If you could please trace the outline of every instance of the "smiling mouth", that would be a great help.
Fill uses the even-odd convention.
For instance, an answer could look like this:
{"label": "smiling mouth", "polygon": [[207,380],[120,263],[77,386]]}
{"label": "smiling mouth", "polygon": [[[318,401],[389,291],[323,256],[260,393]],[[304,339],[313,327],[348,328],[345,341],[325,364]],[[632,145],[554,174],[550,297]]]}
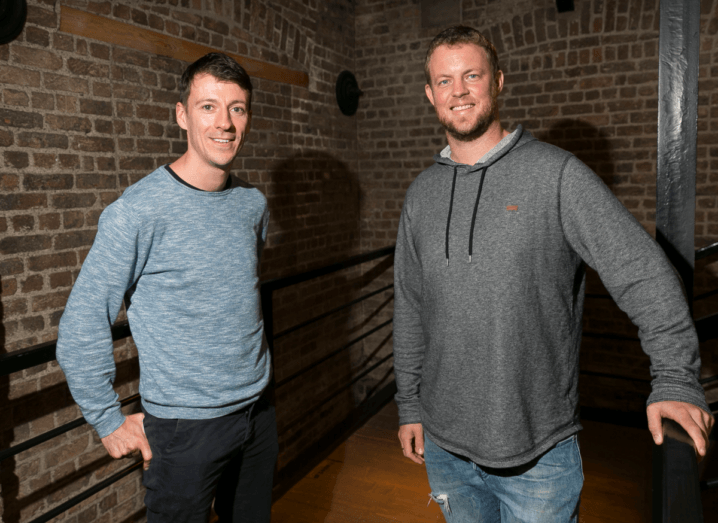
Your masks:
{"label": "smiling mouth", "polygon": [[228,139],[213,139],[213,141],[217,143],[224,144],[228,143],[232,140]]}
{"label": "smiling mouth", "polygon": [[452,111],[456,111],[465,110],[473,107],[475,105],[473,104],[467,104],[469,105],[456,106],[451,108]]}

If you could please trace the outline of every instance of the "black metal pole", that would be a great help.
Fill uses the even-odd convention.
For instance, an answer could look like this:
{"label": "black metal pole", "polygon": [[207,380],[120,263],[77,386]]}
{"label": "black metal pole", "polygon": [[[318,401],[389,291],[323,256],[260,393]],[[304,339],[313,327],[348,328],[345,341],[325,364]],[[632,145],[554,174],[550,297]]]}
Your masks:
{"label": "black metal pole", "polygon": [[695,263],[694,231],[695,221],[697,114],[700,11],[700,0],[660,0],[659,68],[658,159],[656,198],[656,229],[657,239],[682,278],[687,295],[688,303],[692,308],[693,284],[693,274]]}
{"label": "black metal pole", "polygon": [[[660,0],[658,144],[657,159],[656,212],[656,237],[683,281],[688,303],[692,311],[695,258],[694,232],[695,224],[697,118],[699,47],[700,39],[700,0]],[[664,419],[664,444],[653,449],[653,523],[662,523],[673,521],[702,521],[700,495],[696,498],[698,476],[693,448],[688,445],[678,451],[665,429],[673,426]],[[677,464],[691,468],[678,475]],[[678,435],[682,430],[671,431]]]}

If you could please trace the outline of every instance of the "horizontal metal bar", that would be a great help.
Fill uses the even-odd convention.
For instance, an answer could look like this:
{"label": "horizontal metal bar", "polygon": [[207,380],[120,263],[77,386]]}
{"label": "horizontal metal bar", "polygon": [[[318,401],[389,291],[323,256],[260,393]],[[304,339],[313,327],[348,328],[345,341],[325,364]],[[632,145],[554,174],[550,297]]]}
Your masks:
{"label": "horizontal metal bar", "polygon": [[144,461],[138,461],[129,467],[100,482],[46,513],[32,520],[28,523],[44,523],[52,519],[65,512],[74,506],[118,481],[141,467]]}
{"label": "horizontal metal bar", "polygon": [[583,336],[591,338],[600,339],[610,339],[620,341],[625,341],[640,342],[640,339],[638,337],[634,337],[619,335],[605,333],[601,333],[587,332],[583,331]]}
{"label": "horizontal metal bar", "polygon": [[714,479],[703,481],[700,484],[701,490],[707,490],[709,489],[718,487],[718,478],[714,478]]}
{"label": "horizontal metal bar", "polygon": [[[337,397],[340,392],[350,387],[359,380],[364,377],[376,368],[388,360],[393,357],[393,352],[389,353],[389,354],[345,384],[334,390],[320,401],[311,407],[315,412],[333,399]],[[300,419],[306,417],[306,414],[302,414],[297,418],[285,425],[291,427],[296,425]]]}
{"label": "horizontal metal bar", "polygon": [[703,378],[698,380],[699,384],[703,385],[704,384],[712,382],[718,380],[718,375],[714,375],[714,376]]}
{"label": "horizontal metal bar", "polygon": [[347,260],[296,275],[273,279],[261,283],[262,287],[267,289],[276,290],[300,283],[347,268],[369,261],[392,254],[395,250],[395,246],[391,246],[367,253],[348,258]]}
{"label": "horizontal metal bar", "polygon": [[698,335],[699,341],[704,342],[718,337],[718,313],[695,320],[695,325]]}
{"label": "horizontal metal bar", "polygon": [[[87,423],[84,417],[72,421],[7,449],[0,451],[0,463],[4,460],[36,446],[44,442],[70,431]],[[127,398],[123,399],[120,403],[122,407],[140,400],[140,395],[136,394]]]}
{"label": "horizontal metal bar", "polygon": [[645,383],[651,383],[650,379],[637,378],[619,375],[613,374],[590,371],[585,370],[581,370],[579,374],[597,377],[603,377],[615,379],[620,379],[630,381]]}
{"label": "horizontal metal bar", "polygon": [[281,387],[305,373],[314,368],[358,342],[369,336],[387,325],[393,322],[393,318],[376,327],[349,342],[345,345],[337,349],[302,369],[296,372],[290,376],[280,381],[276,384],[276,389]]}
{"label": "horizontal metal bar", "polygon": [[695,259],[696,261],[700,259],[708,257],[714,255],[718,252],[718,242],[717,242],[710,245],[696,250],[695,255]]}
{"label": "horizontal metal bar", "polygon": [[[56,360],[56,340],[53,341],[39,344],[17,351],[11,352],[7,354],[0,355],[0,376],[4,376]],[[125,320],[114,324],[111,328],[113,342],[131,336],[131,334],[128,322]]]}
{"label": "horizontal metal bar", "polygon": [[344,309],[354,305],[386,290],[393,288],[394,284],[390,284],[385,287],[360,297],[348,303],[333,309],[311,319],[290,328],[284,330],[274,335],[274,341],[284,336],[318,321]]}
{"label": "horizontal metal bar", "polygon": [[700,300],[705,299],[714,295],[718,294],[718,289],[717,289],[710,291],[706,292],[694,297],[694,302]]}

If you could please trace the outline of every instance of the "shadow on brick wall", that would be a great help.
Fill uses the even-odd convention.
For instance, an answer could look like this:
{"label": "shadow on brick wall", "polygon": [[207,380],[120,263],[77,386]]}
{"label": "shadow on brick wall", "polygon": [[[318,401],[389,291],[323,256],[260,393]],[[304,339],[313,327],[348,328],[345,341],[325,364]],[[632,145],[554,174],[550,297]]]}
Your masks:
{"label": "shadow on brick wall", "polygon": [[[280,448],[279,471],[328,435],[370,395],[377,390],[377,384],[384,380],[384,369],[378,368],[366,378],[349,387],[348,383],[373,363],[388,344],[386,340],[369,338],[332,355],[336,350],[348,345],[388,307],[380,302],[374,310],[359,304],[337,312],[302,329],[275,340],[275,379],[279,385],[276,396]],[[322,151],[307,151],[277,163],[273,169],[266,191],[271,217],[268,243],[264,253],[262,272],[263,279],[300,273],[339,261],[360,253],[359,228],[359,206],[361,194],[356,173],[348,163]],[[274,332],[278,333],[356,299],[378,283],[378,278],[391,264],[381,260],[371,266],[350,268],[275,292],[274,300]],[[321,360],[318,364],[297,378],[282,385],[282,381]]]}

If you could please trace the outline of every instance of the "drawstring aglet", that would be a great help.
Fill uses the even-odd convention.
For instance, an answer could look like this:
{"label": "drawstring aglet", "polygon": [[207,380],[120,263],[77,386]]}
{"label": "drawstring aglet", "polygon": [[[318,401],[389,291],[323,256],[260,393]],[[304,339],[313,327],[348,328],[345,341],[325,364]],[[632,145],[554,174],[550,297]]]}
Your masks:
{"label": "drawstring aglet", "polygon": [[446,261],[446,265],[448,268],[449,264],[449,259],[447,256]]}
{"label": "drawstring aglet", "polygon": [[470,255],[469,255],[469,262],[470,264],[472,260],[472,256]]}

